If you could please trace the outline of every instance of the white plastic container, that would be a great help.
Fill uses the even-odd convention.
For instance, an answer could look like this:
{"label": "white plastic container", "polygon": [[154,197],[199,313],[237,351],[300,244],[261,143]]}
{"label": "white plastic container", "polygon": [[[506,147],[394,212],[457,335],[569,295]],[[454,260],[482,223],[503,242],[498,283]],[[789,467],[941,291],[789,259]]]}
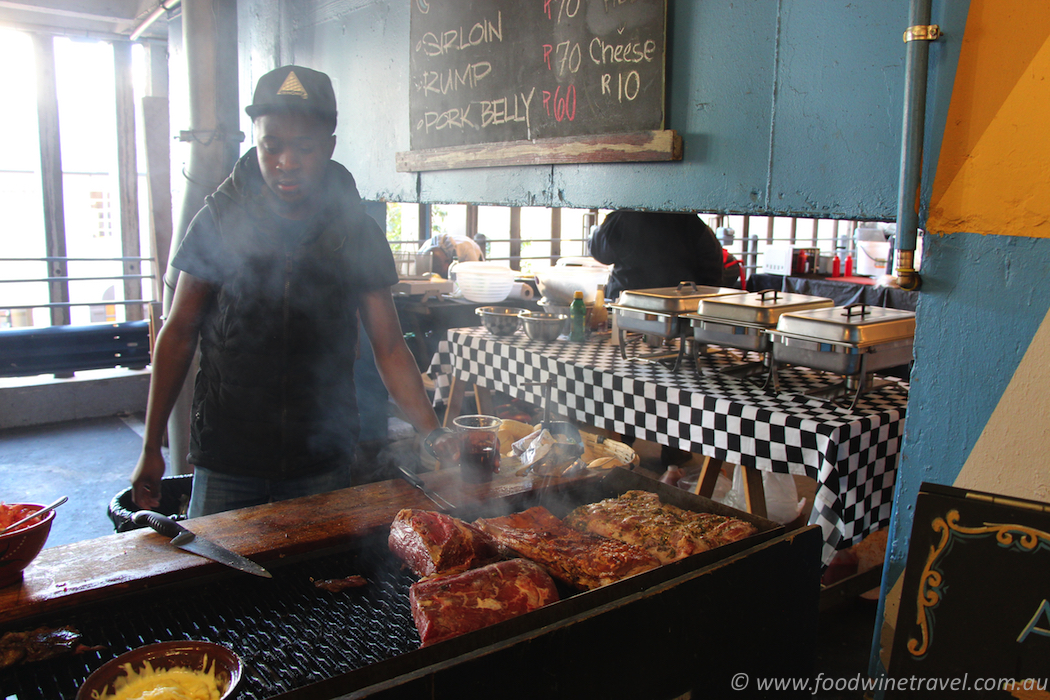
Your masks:
{"label": "white plastic container", "polygon": [[858,241],[855,274],[862,276],[876,276],[885,274],[887,261],[890,253],[890,243],[886,241]]}
{"label": "white plastic container", "polygon": [[450,268],[449,273],[465,299],[480,303],[494,303],[506,300],[513,288],[517,273],[508,267],[491,263],[479,262],[456,262]]}
{"label": "white plastic container", "polygon": [[789,245],[770,245],[765,248],[762,259],[763,261],[762,271],[767,274],[790,275],[792,271],[793,247]]}
{"label": "white plastic container", "polygon": [[887,233],[882,225],[869,225],[867,226],[859,226],[855,229],[854,236],[856,244],[856,249],[854,273],[861,276],[877,276],[885,274],[887,261],[890,254],[890,243],[887,238]]}
{"label": "white plastic container", "polygon": [[567,306],[572,302],[575,291],[583,291],[585,304],[593,305],[598,285],[607,285],[611,266],[604,265],[591,258],[561,258],[556,265],[536,271],[537,286],[542,297],[555,304]]}

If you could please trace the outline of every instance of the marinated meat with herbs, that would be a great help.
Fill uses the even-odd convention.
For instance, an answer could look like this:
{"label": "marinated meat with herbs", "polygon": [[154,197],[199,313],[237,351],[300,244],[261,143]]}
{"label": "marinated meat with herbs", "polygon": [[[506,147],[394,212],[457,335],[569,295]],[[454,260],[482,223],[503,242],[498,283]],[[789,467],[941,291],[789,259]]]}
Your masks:
{"label": "marinated meat with herbs", "polygon": [[437,576],[421,580],[410,587],[409,599],[413,618],[423,647],[532,611],[559,599],[556,587],[550,576],[538,565],[522,558],[499,562],[456,574]]}
{"label": "marinated meat with herbs", "polygon": [[487,535],[472,525],[445,514],[431,511],[404,509],[399,511],[392,523],[388,543],[390,550],[410,567],[416,575],[422,576],[463,571],[490,563],[500,558],[495,542]]}
{"label": "marinated meat with herbs", "polygon": [[610,538],[569,528],[543,507],[538,506],[507,516],[477,520],[474,524],[487,533],[504,549],[542,565],[553,577],[579,589],[593,589],[621,579],[659,566],[659,560],[641,548]]}
{"label": "marinated meat with herbs", "polygon": [[747,537],[757,531],[753,525],[742,520],[709,513],[698,513],[662,503],[655,493],[632,489],[617,497],[578,507],[564,519],[564,524],[571,528],[600,535],[643,548],[665,564]]}

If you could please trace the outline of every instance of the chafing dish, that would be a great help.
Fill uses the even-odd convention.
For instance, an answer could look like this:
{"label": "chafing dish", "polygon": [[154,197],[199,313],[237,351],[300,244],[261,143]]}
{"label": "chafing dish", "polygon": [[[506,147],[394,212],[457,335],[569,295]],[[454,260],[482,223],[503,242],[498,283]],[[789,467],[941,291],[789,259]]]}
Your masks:
{"label": "chafing dish", "polygon": [[[684,314],[696,311],[702,299],[721,295],[740,293],[737,289],[698,285],[692,282],[682,282],[676,287],[656,288],[624,291],[610,308],[613,312],[617,329],[621,358],[627,360],[626,349],[627,333],[632,332],[646,336],[668,340],[680,338],[682,329],[680,318]],[[677,369],[684,353],[684,343],[680,340],[677,350],[653,353],[648,355],[638,355],[634,359],[641,361],[661,361],[674,359],[673,368]]]}
{"label": "chafing dish", "polygon": [[852,392],[851,410],[860,395],[885,383],[874,378],[875,372],[910,363],[912,357],[915,323],[915,312],[859,304],[781,314],[775,330],[769,332],[772,350],[772,381],[777,388],[776,370],[779,364],[795,364],[841,375],[846,379],[841,384],[808,394],[822,398],[834,398]]}
{"label": "chafing dish", "polygon": [[[766,331],[774,329],[783,314],[812,309],[833,307],[835,303],[831,299],[803,294],[780,292],[776,290],[764,290],[759,292],[729,294],[701,299],[696,312],[682,315],[691,323],[693,331],[693,346],[694,356],[697,360],[706,350],[707,344],[759,353],[763,355],[762,361],[751,362],[724,370],[725,373],[740,376],[751,376],[767,369],[770,338]],[[701,364],[697,361],[697,373],[701,372]]]}

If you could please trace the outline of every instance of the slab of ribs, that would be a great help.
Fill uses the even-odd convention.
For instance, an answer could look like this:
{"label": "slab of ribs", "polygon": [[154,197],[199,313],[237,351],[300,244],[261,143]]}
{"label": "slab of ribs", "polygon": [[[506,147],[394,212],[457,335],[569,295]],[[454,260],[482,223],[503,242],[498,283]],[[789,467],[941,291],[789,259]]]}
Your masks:
{"label": "slab of ribs", "polygon": [[579,506],[564,519],[564,524],[571,528],[608,537],[643,548],[665,564],[742,539],[756,532],[755,526],[740,519],[708,513],[698,513],[662,503],[656,494],[639,490],[630,490],[616,498],[606,499],[596,503]]}
{"label": "slab of ribs", "polygon": [[606,537],[569,528],[541,505],[520,512],[500,517],[476,520],[475,524],[494,539],[503,549],[536,562],[549,571],[552,576],[578,589],[593,589],[635,574],[655,568],[660,564],[659,560],[639,547]]}

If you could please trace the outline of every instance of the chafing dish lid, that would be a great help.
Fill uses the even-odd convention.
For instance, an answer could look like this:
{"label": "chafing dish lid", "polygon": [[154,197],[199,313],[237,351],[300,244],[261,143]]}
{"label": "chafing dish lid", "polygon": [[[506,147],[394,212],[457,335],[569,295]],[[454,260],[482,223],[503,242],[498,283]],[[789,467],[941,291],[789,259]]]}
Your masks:
{"label": "chafing dish lid", "polygon": [[915,313],[911,311],[857,304],[846,306],[784,313],[779,317],[776,330],[790,335],[824,341],[866,346],[908,338],[913,338],[915,326]]}
{"label": "chafing dish lid", "polygon": [[655,288],[623,291],[614,306],[632,309],[665,313],[684,313],[696,311],[700,299],[713,296],[728,294],[737,294],[740,290],[728,288],[698,285],[692,282],[682,282],[676,287]]}
{"label": "chafing dish lid", "polygon": [[781,315],[788,312],[822,308],[830,308],[834,306],[834,300],[816,296],[770,290],[764,290],[759,292],[730,294],[700,299],[696,314],[685,314],[689,319],[719,321],[772,328],[776,326]]}

